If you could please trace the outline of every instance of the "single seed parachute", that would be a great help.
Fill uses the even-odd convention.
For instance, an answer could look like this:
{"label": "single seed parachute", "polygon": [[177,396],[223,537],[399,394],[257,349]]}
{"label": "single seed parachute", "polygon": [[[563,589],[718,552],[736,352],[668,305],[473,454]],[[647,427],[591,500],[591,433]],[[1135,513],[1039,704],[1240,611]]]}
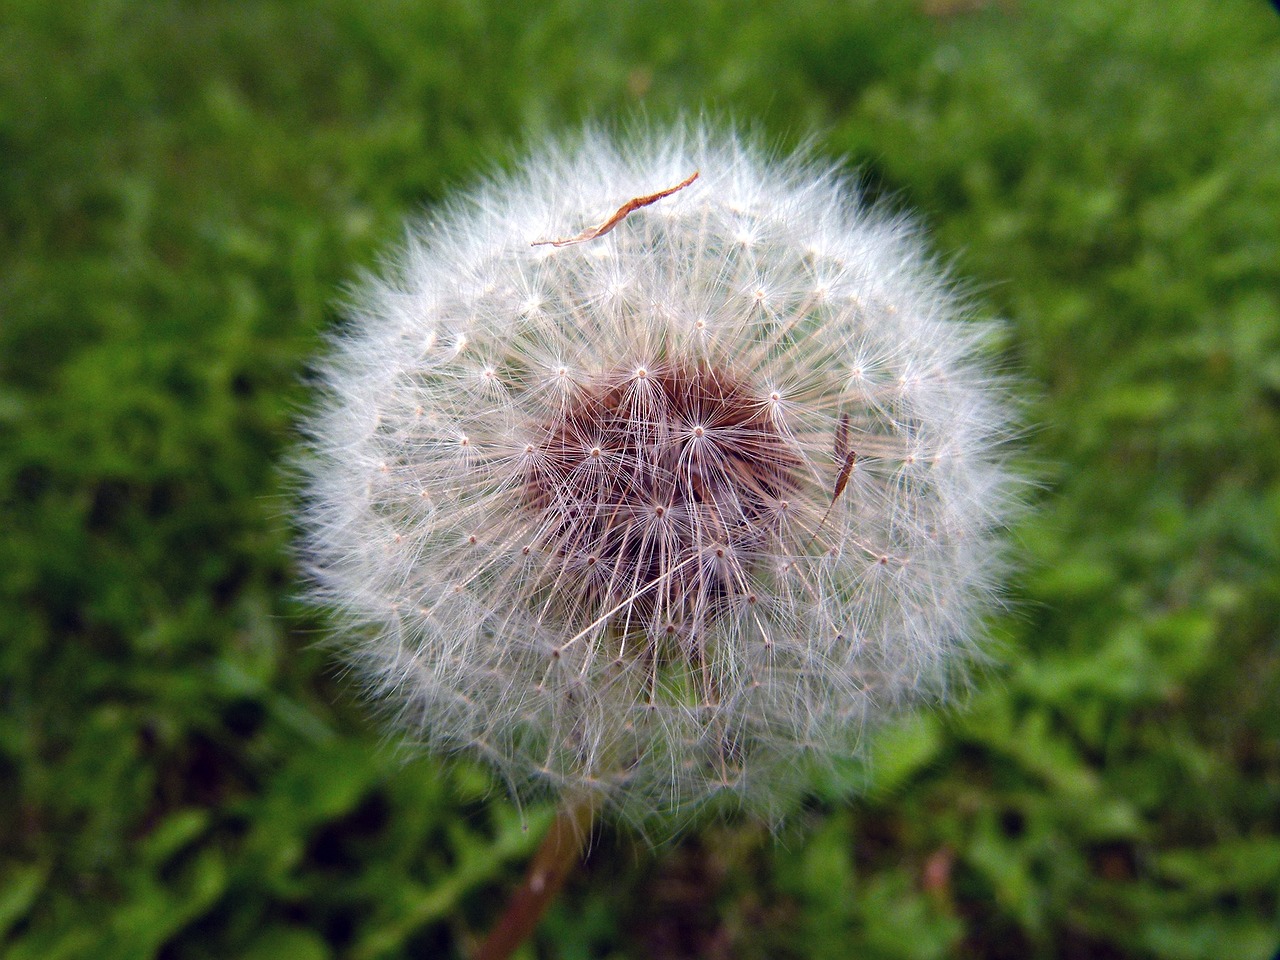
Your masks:
{"label": "single seed parachute", "polygon": [[304,521],[313,597],[339,614],[345,649],[374,694],[396,705],[401,723],[429,750],[470,753],[490,763],[517,791],[542,787],[588,798],[640,823],[723,797],[768,816],[783,812],[813,766],[855,752],[864,729],[912,702],[939,698],[980,646],[980,619],[993,600],[1000,568],[998,538],[1014,485],[999,450],[1010,429],[1003,389],[980,358],[991,327],[971,318],[906,221],[860,204],[855,187],[807,158],[777,161],[743,140],[689,125],[617,139],[595,132],[542,150],[518,170],[481,186],[412,232],[384,276],[365,281],[322,369],[322,398],[308,423]]}

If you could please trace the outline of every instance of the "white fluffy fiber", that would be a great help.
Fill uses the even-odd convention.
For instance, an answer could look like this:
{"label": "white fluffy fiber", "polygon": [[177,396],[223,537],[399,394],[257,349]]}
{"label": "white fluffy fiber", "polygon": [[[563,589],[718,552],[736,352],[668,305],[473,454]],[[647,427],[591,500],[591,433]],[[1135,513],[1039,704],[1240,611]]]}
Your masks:
{"label": "white fluffy fiber", "polygon": [[[939,697],[976,650],[998,567],[997,537],[1012,486],[998,449],[1008,430],[1004,393],[978,356],[989,326],[971,319],[907,222],[861,205],[855,187],[810,159],[776,161],[750,142],[692,124],[618,138],[594,131],[540,150],[513,174],[497,176],[414,228],[381,277],[365,281],[323,368],[323,397],[310,420],[304,522],[314,597],[340,616],[344,648],[375,695],[389,698],[411,735],[432,751],[465,751],[489,762],[518,791],[539,787],[589,795],[638,822],[722,796],[770,816],[802,787],[810,765],[855,751],[863,730],[909,702]],[[630,370],[697,366],[733,372],[786,450],[794,488],[761,531],[750,517],[710,527],[693,497],[658,526],[649,504],[583,503],[638,451],[604,452],[596,480],[566,477],[566,499],[532,503],[528,481],[558,416],[595,383],[625,383]],[[588,570],[571,525],[591,510],[647,549],[658,587],[619,561],[611,573]],[[556,249],[532,241],[576,236],[630,200],[675,185],[697,170],[694,184],[632,214],[601,238]],[[684,446],[670,482],[678,487],[737,442],[710,418],[703,456]],[[692,585],[687,602],[651,609],[672,581]],[[694,425],[662,423],[673,437]],[[832,501],[843,466],[848,486]]]}

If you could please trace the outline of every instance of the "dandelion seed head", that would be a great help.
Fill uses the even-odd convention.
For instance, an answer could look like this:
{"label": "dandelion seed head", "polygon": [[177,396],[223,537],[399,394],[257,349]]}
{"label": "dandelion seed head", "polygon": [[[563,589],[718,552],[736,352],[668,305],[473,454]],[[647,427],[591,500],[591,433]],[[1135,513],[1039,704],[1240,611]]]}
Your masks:
{"label": "dandelion seed head", "polygon": [[[721,797],[770,816],[785,810],[813,763],[856,754],[864,730],[909,703],[939,699],[977,651],[1000,571],[998,538],[1014,486],[999,449],[1010,428],[1002,387],[980,358],[989,326],[970,318],[906,221],[861,205],[854,187],[809,159],[773,160],[751,143],[690,125],[620,140],[598,133],[544,148],[518,170],[479,187],[427,225],[416,226],[386,274],[365,281],[323,368],[323,397],[310,420],[304,521],[314,598],[338,612],[348,656],[426,749],[478,755],[515,788],[585,792],[640,824]],[[603,235],[566,245],[532,245],[545,237],[581,237],[627,202],[689,179],[687,186],[629,214]]]}

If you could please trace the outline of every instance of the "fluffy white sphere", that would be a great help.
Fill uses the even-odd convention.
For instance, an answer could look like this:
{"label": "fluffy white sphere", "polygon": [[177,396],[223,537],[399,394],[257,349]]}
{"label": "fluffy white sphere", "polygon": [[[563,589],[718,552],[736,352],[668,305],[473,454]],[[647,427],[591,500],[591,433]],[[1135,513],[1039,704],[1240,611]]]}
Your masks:
{"label": "fluffy white sphere", "polygon": [[[908,701],[937,697],[973,652],[992,593],[1010,479],[997,450],[1008,429],[1002,393],[977,356],[989,326],[970,319],[906,222],[860,205],[855,188],[809,159],[777,161],[737,138],[688,127],[617,140],[596,132],[544,149],[513,174],[496,177],[413,231],[382,277],[365,282],[323,370],[324,397],[311,421],[304,524],[316,598],[344,618],[347,650],[374,692],[398,705],[403,723],[429,748],[484,758],[518,791],[537,785],[590,796],[639,821],[723,795],[768,815],[804,785],[800,770],[856,749],[862,731]],[[534,245],[535,241],[579,236],[632,200],[680,183],[697,170],[698,180],[622,219],[608,234],[566,246]]]}

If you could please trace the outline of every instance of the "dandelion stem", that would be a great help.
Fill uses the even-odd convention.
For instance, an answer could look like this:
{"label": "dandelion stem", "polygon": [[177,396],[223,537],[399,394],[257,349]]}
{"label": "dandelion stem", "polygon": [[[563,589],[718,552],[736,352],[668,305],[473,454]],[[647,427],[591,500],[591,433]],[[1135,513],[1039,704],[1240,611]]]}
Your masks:
{"label": "dandelion stem", "polygon": [[589,799],[564,803],[530,863],[524,879],[509,901],[505,910],[475,955],[475,960],[507,960],[534,930],[580,856],[590,831],[596,805]]}

